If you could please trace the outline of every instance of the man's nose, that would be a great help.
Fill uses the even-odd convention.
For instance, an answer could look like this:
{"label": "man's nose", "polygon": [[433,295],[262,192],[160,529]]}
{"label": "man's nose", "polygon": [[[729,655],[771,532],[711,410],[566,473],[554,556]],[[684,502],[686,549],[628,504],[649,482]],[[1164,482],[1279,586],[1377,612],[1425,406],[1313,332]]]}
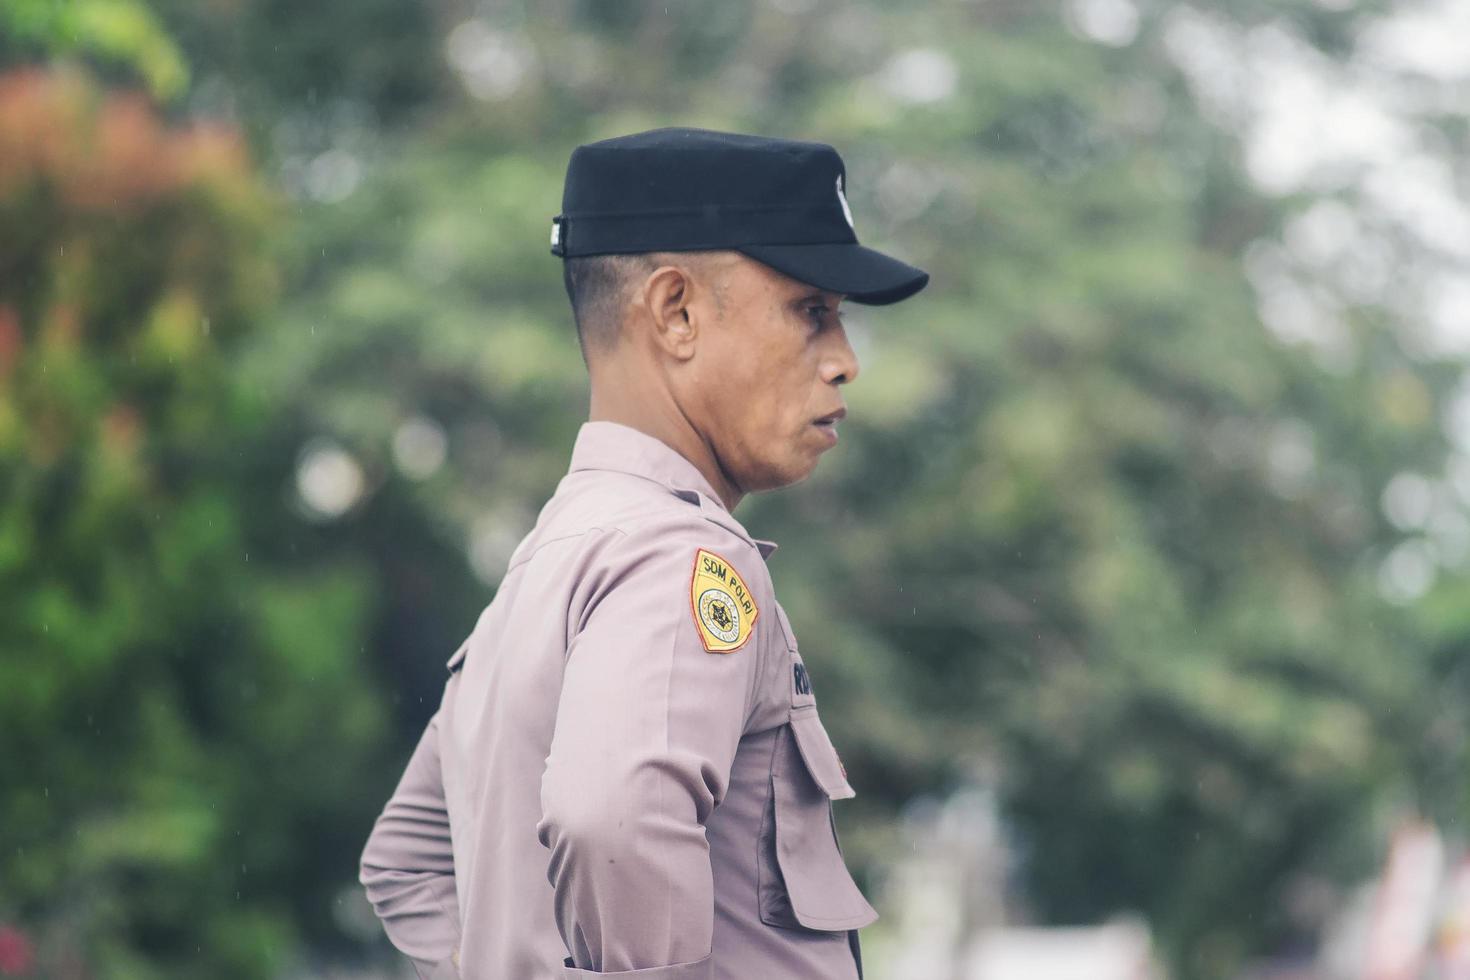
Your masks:
{"label": "man's nose", "polygon": [[840,325],[832,332],[833,342],[832,349],[828,351],[823,372],[824,380],[832,384],[850,383],[858,376],[860,368],[858,359],[847,337],[845,328]]}

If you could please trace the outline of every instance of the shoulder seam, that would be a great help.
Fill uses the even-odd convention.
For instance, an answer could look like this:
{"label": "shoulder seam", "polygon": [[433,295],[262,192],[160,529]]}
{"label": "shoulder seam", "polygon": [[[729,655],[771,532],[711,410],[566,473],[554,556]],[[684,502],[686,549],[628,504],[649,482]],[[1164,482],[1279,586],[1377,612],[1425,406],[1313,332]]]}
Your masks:
{"label": "shoulder seam", "polygon": [[[704,530],[707,525],[720,529],[721,536],[736,543],[751,553],[758,555],[760,551],[751,540],[713,518],[701,509],[685,515],[678,515],[678,520],[692,529]],[[665,513],[651,513],[621,524],[616,529],[630,536],[636,531],[648,525],[657,523],[661,520],[668,520],[670,516]]]}
{"label": "shoulder seam", "polygon": [[548,539],[539,543],[524,556],[507,566],[505,574],[507,577],[511,570],[531,560],[543,549],[553,544],[599,532],[604,533],[614,533],[626,536],[626,532],[622,528],[614,526],[610,527],[599,525],[592,525]]}

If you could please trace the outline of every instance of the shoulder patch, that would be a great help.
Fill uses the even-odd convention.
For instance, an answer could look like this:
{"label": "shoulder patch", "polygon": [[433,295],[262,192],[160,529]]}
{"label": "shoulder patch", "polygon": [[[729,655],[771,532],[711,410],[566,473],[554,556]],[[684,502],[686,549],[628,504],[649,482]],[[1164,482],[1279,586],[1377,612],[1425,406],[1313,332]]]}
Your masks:
{"label": "shoulder patch", "polygon": [[691,581],[691,608],[697,630],[706,651],[710,653],[730,653],[742,647],[751,635],[759,611],[752,595],[731,563],[712,551],[700,547],[695,553]]}

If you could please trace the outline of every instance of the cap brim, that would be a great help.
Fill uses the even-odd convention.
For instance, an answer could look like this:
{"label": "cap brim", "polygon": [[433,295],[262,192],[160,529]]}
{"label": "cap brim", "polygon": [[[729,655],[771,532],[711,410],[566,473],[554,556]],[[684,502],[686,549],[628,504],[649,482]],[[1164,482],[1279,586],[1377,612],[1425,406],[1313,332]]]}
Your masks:
{"label": "cap brim", "polygon": [[916,293],[926,285],[929,279],[928,273],[875,250],[853,243],[828,243],[823,244],[769,245],[740,245],[737,250],[795,279],[824,290],[842,293],[851,301],[867,305],[885,305],[898,302]]}

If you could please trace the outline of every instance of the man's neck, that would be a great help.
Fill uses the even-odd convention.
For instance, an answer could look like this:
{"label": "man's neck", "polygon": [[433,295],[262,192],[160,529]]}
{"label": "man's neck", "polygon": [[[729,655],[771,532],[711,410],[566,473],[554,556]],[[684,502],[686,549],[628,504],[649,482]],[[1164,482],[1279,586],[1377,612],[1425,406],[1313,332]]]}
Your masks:
{"label": "man's neck", "polygon": [[712,447],[696,429],[665,390],[638,378],[620,377],[615,365],[607,365],[592,381],[588,421],[609,421],[628,426],[659,440],[676,451],[698,469],[717,493],[728,510],[732,512],[745,494],[722,469]]}

